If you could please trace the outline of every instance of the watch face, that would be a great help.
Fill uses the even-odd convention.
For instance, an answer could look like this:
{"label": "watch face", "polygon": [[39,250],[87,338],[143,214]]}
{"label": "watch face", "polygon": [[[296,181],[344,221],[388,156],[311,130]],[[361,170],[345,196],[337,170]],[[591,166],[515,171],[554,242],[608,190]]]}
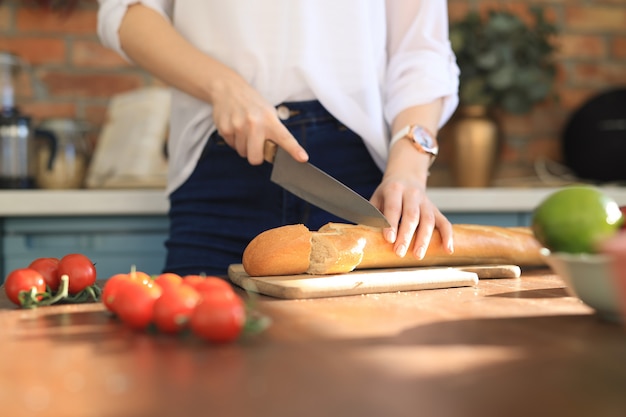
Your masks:
{"label": "watch face", "polygon": [[415,143],[421,146],[422,150],[433,155],[437,155],[438,151],[438,145],[436,139],[428,132],[420,126],[416,126],[413,130],[413,139]]}

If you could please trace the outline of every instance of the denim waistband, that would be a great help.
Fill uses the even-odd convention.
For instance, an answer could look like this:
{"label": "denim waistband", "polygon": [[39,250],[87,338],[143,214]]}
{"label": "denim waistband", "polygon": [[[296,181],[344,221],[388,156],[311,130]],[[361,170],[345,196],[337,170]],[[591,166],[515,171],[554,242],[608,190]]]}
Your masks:
{"label": "denim waistband", "polygon": [[320,121],[337,120],[330,114],[319,101],[314,100],[312,101],[288,102],[284,102],[276,106],[277,114],[280,120],[287,126],[296,124]]}

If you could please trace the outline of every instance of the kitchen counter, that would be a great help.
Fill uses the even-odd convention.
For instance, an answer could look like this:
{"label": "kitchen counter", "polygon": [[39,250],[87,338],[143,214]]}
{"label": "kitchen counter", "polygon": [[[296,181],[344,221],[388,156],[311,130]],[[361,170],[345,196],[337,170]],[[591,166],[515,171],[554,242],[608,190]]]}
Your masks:
{"label": "kitchen counter", "polygon": [[621,325],[600,321],[593,311],[565,292],[561,279],[547,270],[528,270],[518,279],[483,280],[473,287],[306,300],[283,300],[260,296],[255,306],[274,321],[265,333],[229,345],[213,346],[192,337],[168,337],[161,334],[132,332],[108,315],[100,304],[54,306],[32,310],[17,310],[0,291],[0,415],[22,417],[205,416],[306,417],[332,416],[393,417],[400,416],[457,417],[525,416],[622,417],[626,408],[626,330]]}
{"label": "kitchen counter", "polygon": [[[83,215],[154,215],[167,214],[168,202],[163,190],[157,189],[126,190],[0,190],[0,217]],[[529,212],[556,188],[498,188],[477,189],[463,188],[429,188],[429,197],[443,212]],[[605,187],[606,193],[616,199],[619,204],[626,205],[626,187]]]}

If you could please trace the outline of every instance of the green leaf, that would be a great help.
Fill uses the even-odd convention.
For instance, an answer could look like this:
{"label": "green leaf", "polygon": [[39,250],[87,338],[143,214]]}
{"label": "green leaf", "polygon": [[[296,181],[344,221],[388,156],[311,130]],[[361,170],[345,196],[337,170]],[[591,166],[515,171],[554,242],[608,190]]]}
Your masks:
{"label": "green leaf", "polygon": [[511,66],[504,66],[499,68],[493,72],[488,76],[487,82],[489,86],[496,90],[500,91],[504,91],[512,86],[514,83],[516,69]]}
{"label": "green leaf", "polygon": [[483,104],[487,103],[493,107],[500,107],[510,112],[521,113],[531,110],[534,105],[551,94],[555,77],[554,51],[553,38],[557,31],[556,26],[545,18],[543,7],[537,5],[530,8],[535,24],[528,24],[515,14],[507,10],[495,8],[482,16],[475,11],[470,11],[463,19],[451,23],[450,29],[451,41],[461,73],[460,78],[460,99],[463,104]]}

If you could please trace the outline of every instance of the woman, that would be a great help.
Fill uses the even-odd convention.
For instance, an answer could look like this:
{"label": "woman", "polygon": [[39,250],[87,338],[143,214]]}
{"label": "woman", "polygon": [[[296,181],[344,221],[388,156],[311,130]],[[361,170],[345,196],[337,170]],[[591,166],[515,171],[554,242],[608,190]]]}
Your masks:
{"label": "woman", "polygon": [[[458,71],[448,40],[447,4],[445,0],[229,0],[100,0],[98,31],[102,42],[173,87],[171,126],[168,144],[169,161],[170,235],[167,242],[166,272],[224,274],[228,264],[240,262],[241,254],[249,240],[264,230],[290,223],[304,223],[313,231],[329,221],[343,221],[315,207],[308,205],[269,181],[270,166],[262,161],[265,140],[271,140],[301,162],[309,161],[363,195],[382,211],[392,226],[382,231],[400,257],[410,250],[422,258],[435,227],[439,230],[448,251],[453,251],[451,224],[425,195],[428,171],[436,150],[432,145],[439,128],[447,121],[457,105]],[[413,136],[423,146],[413,144]],[[409,246],[415,234],[415,246]]]}

